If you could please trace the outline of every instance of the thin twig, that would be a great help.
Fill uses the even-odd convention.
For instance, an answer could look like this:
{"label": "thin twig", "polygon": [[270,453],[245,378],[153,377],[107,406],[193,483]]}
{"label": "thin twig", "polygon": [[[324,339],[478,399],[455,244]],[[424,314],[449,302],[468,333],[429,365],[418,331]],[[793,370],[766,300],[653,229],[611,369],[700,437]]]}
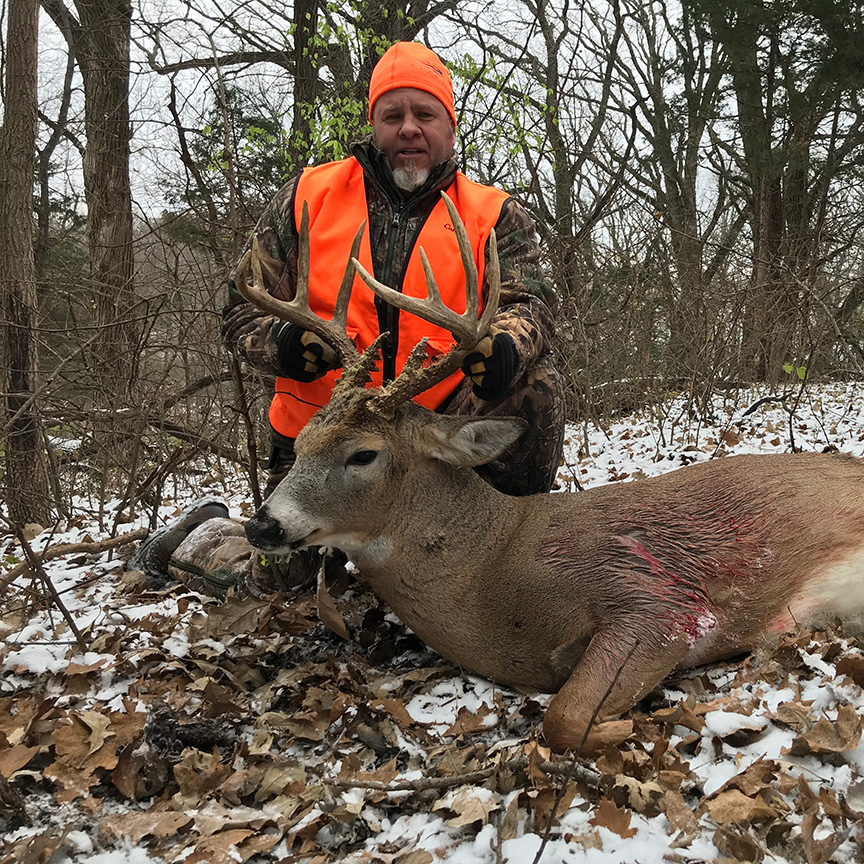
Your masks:
{"label": "thin twig", "polygon": [[259,458],[258,460],[257,442],[254,425],[251,418],[249,405],[239,361],[235,354],[229,353],[229,362],[234,383],[238,403],[238,407],[246,433],[247,451],[249,459],[249,479],[255,508],[260,509],[263,501],[258,476]]}
{"label": "thin twig", "polygon": [[[387,792],[420,791],[450,788],[456,786],[476,784],[485,781],[501,769],[518,770],[528,765],[527,758],[521,757],[514,760],[464,774],[447,777],[423,777],[412,780],[390,783],[383,781],[342,778],[322,779],[322,783],[335,788],[348,789],[356,788]],[[595,786],[599,782],[600,774],[585,766],[577,765],[575,756],[566,766],[556,762],[542,762],[536,766],[539,770],[551,775],[567,774],[571,776],[576,775],[585,782]]]}
{"label": "thin twig", "polygon": [[77,625],[42,565],[42,561],[38,558],[18,525],[12,525],[31,568],[43,582],[51,600],[62,615],[74,635],[79,646],[84,653],[89,647]]}

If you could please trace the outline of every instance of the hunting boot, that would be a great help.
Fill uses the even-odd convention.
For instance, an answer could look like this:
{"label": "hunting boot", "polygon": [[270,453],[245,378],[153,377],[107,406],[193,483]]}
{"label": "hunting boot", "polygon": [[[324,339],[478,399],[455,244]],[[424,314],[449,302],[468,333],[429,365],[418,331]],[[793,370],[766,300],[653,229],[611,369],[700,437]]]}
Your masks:
{"label": "hunting boot", "polygon": [[211,496],[197,500],[184,507],[180,514],[156,531],[149,534],[132,555],[126,565],[126,570],[140,570],[148,576],[152,587],[163,587],[169,580],[169,566],[173,554],[188,535],[197,527],[211,519],[227,519],[229,514],[228,506],[220,499]]}

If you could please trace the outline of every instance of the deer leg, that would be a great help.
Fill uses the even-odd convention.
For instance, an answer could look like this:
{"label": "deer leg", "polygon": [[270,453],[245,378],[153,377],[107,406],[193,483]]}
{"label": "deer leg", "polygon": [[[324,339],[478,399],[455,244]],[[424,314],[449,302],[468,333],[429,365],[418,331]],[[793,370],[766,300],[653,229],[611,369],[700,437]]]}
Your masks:
{"label": "deer leg", "polygon": [[658,639],[656,632],[641,638],[646,629],[644,623],[638,628],[601,630],[595,633],[577,667],[550,703],[543,722],[544,735],[551,748],[560,752],[569,750],[583,754],[597,752],[607,744],[621,743],[632,733],[632,721],[614,719],[627,710],[661,681],[688,653],[690,646],[684,638]]}

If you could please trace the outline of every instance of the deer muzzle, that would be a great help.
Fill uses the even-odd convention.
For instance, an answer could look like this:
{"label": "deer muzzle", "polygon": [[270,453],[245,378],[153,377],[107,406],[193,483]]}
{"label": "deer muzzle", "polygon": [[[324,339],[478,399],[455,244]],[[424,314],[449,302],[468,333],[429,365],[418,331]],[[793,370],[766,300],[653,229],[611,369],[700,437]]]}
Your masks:
{"label": "deer muzzle", "polygon": [[281,524],[269,514],[265,505],[255,515],[246,522],[245,529],[247,538],[251,545],[258,549],[271,550],[289,546],[294,549],[299,543],[290,544],[286,542],[285,532]]}

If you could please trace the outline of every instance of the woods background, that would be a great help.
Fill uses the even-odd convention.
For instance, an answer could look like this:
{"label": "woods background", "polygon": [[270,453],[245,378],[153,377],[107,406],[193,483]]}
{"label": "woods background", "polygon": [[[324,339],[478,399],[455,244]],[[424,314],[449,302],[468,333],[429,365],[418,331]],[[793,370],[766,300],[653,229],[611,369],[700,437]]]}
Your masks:
{"label": "woods background", "polygon": [[829,377],[860,377],[864,360],[864,26],[861,4],[846,0],[688,0],[679,2],[501,0],[491,3],[362,0],[271,4],[265,0],[188,0],[184,3],[107,0],[8,0],[2,6],[0,168],[0,290],[2,294],[3,530],[87,511],[102,516],[106,500],[121,497],[125,513],[155,505],[183,466],[216,474],[232,463],[254,474],[266,435],[267,387],[231,362],[218,341],[224,282],[264,204],[287,178],[304,165],[341,157],[366,128],[365,97],[372,66],[390,43],[417,38],[436,50],[453,70],[463,167],[472,178],[506,188],[525,202],[541,234],[548,273],[562,300],[557,351],[571,379],[570,419],[595,419],[655,402],[671,391],[687,393],[697,415],[716,389],[764,381],[778,393]]}

